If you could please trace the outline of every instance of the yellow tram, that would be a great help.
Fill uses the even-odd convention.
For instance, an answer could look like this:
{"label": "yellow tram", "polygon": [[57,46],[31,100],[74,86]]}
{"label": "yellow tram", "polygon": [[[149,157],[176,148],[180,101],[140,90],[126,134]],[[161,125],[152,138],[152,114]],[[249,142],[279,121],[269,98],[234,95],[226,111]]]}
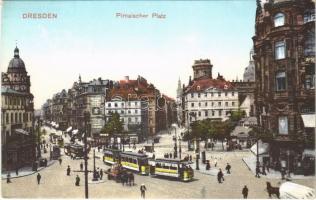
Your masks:
{"label": "yellow tram", "polygon": [[120,158],[120,154],[121,152],[120,150],[112,149],[106,149],[102,152],[104,153],[103,160],[103,162],[106,164],[113,165],[114,163],[118,163]]}
{"label": "yellow tram", "polygon": [[150,174],[153,175],[172,177],[177,178],[183,181],[189,181],[193,179],[194,173],[188,162],[176,159],[155,159],[153,160],[149,160],[150,170]]}
{"label": "yellow tram", "polygon": [[135,171],[136,171],[143,175],[149,175],[149,170],[148,159],[147,155],[143,154],[136,153],[132,152],[121,152],[120,155],[120,162],[123,168],[129,169]]}

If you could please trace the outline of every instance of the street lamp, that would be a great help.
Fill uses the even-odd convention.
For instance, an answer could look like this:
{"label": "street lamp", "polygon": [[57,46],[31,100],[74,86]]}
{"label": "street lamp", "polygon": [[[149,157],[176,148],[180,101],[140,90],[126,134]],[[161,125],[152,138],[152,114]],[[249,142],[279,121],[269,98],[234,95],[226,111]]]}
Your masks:
{"label": "street lamp", "polygon": [[92,181],[97,181],[98,179],[96,175],[97,175],[96,171],[95,160],[95,149],[93,149],[93,166],[94,168],[93,173],[93,177]]}
{"label": "street lamp", "polygon": [[199,143],[197,138],[196,141],[196,146],[197,144],[196,153],[196,170],[199,170],[199,161],[200,156],[199,152],[200,154],[199,149]]}
{"label": "street lamp", "polygon": [[181,155],[182,151],[181,146],[181,137],[179,135],[179,157],[181,161]]}
{"label": "street lamp", "polygon": [[38,139],[37,143],[38,142],[37,148],[38,150],[38,158],[41,158],[41,154],[40,143],[40,120],[38,116],[37,121],[37,127]]}
{"label": "street lamp", "polygon": [[88,199],[88,163],[87,158],[88,160],[87,141],[87,135],[88,127],[88,123],[90,119],[90,113],[87,111],[85,111],[84,114],[85,127],[84,140],[84,160],[85,172],[84,170],[85,178],[85,198]]}
{"label": "street lamp", "polygon": [[174,150],[174,158],[177,158],[177,136],[176,127],[177,125],[176,124],[172,124],[172,128],[173,126],[175,130],[175,137]]}

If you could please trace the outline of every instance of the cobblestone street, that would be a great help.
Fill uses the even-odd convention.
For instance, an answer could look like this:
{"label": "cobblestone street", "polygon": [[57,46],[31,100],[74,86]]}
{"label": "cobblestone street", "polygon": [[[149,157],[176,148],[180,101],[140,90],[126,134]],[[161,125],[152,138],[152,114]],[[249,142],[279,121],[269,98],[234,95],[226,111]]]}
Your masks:
{"label": "cobblestone street", "polygon": [[[223,184],[218,184],[215,176],[201,173],[205,165],[200,164],[201,172],[195,170],[194,180],[188,183],[167,179],[147,176],[135,175],[136,186],[125,186],[112,180],[107,180],[107,176],[104,176],[105,181],[97,184],[89,184],[89,198],[140,198],[140,192],[139,190],[140,184],[144,183],[147,187],[146,198],[242,198],[241,191],[243,186],[247,185],[249,189],[249,198],[269,198],[266,189],[266,181],[270,181],[272,185],[276,186],[283,182],[278,179],[268,179],[262,176],[261,178],[255,178],[251,171],[247,167],[242,158],[250,155],[251,153],[247,151],[239,152],[215,152],[207,151],[207,158],[211,160],[211,166],[213,166],[211,157],[216,157],[218,161],[218,167],[224,169],[228,161],[232,166],[232,175],[226,176]],[[82,172],[71,172],[71,176],[66,176],[66,169],[69,164],[72,170],[79,170],[79,164],[84,160],[73,160],[69,157],[64,155],[63,160],[61,165],[57,162],[39,172],[42,176],[41,184],[37,186],[36,177],[37,173],[24,177],[12,179],[12,183],[7,184],[6,180],[2,180],[2,197],[8,198],[84,198],[84,177]],[[172,152],[173,148],[172,135],[163,134],[161,141],[156,147],[156,157],[160,157],[165,152]],[[110,168],[102,162],[102,153],[96,152],[97,157],[96,162],[97,167],[104,169]],[[315,183],[313,179],[307,179],[303,180],[294,180],[293,182],[312,187]],[[78,173],[81,179],[79,188],[75,186],[75,178]],[[93,169],[92,151],[90,151],[89,170]],[[187,152],[187,145],[183,145],[184,156]],[[138,149],[143,145],[138,145]],[[160,144],[163,148],[159,148]]]}

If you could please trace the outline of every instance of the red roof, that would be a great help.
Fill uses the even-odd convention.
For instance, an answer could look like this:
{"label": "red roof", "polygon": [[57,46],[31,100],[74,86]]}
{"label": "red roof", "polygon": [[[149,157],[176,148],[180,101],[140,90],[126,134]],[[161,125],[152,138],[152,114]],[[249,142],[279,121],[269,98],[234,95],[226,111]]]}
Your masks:
{"label": "red roof", "polygon": [[206,77],[204,77],[200,79],[193,80],[193,83],[185,88],[185,92],[187,93],[192,92],[196,92],[203,91],[210,88],[214,88],[216,89],[223,90],[234,89],[234,86],[229,82],[224,79],[213,79]]}

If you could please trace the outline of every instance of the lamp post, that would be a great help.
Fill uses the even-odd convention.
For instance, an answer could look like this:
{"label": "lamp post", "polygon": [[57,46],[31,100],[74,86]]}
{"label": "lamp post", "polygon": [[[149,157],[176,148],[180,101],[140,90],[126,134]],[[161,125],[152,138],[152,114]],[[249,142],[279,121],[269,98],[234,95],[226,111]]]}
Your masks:
{"label": "lamp post", "polygon": [[40,120],[38,116],[37,121],[37,127],[38,139],[37,143],[38,142],[37,148],[38,150],[38,158],[41,158],[41,154],[40,143]]}
{"label": "lamp post", "polygon": [[174,150],[174,158],[177,158],[177,135],[176,128],[176,124],[171,125],[174,127],[175,131],[175,137]]}
{"label": "lamp post", "polygon": [[93,173],[93,177],[92,181],[97,181],[98,179],[96,175],[96,171],[95,160],[95,149],[93,149],[93,169],[94,167]]}
{"label": "lamp post", "polygon": [[84,140],[84,163],[85,169],[84,173],[85,177],[85,198],[88,199],[88,168],[87,170],[88,166],[88,163],[87,158],[88,160],[87,141],[87,135],[88,127],[88,123],[90,119],[90,113],[87,111],[85,111],[84,114],[85,127]]}
{"label": "lamp post", "polygon": [[197,144],[196,153],[196,170],[199,170],[199,160],[200,156],[199,151],[199,146],[198,139],[196,139],[196,146]]}
{"label": "lamp post", "polygon": [[179,157],[181,161],[181,155],[182,151],[181,146],[181,137],[179,135]]}

